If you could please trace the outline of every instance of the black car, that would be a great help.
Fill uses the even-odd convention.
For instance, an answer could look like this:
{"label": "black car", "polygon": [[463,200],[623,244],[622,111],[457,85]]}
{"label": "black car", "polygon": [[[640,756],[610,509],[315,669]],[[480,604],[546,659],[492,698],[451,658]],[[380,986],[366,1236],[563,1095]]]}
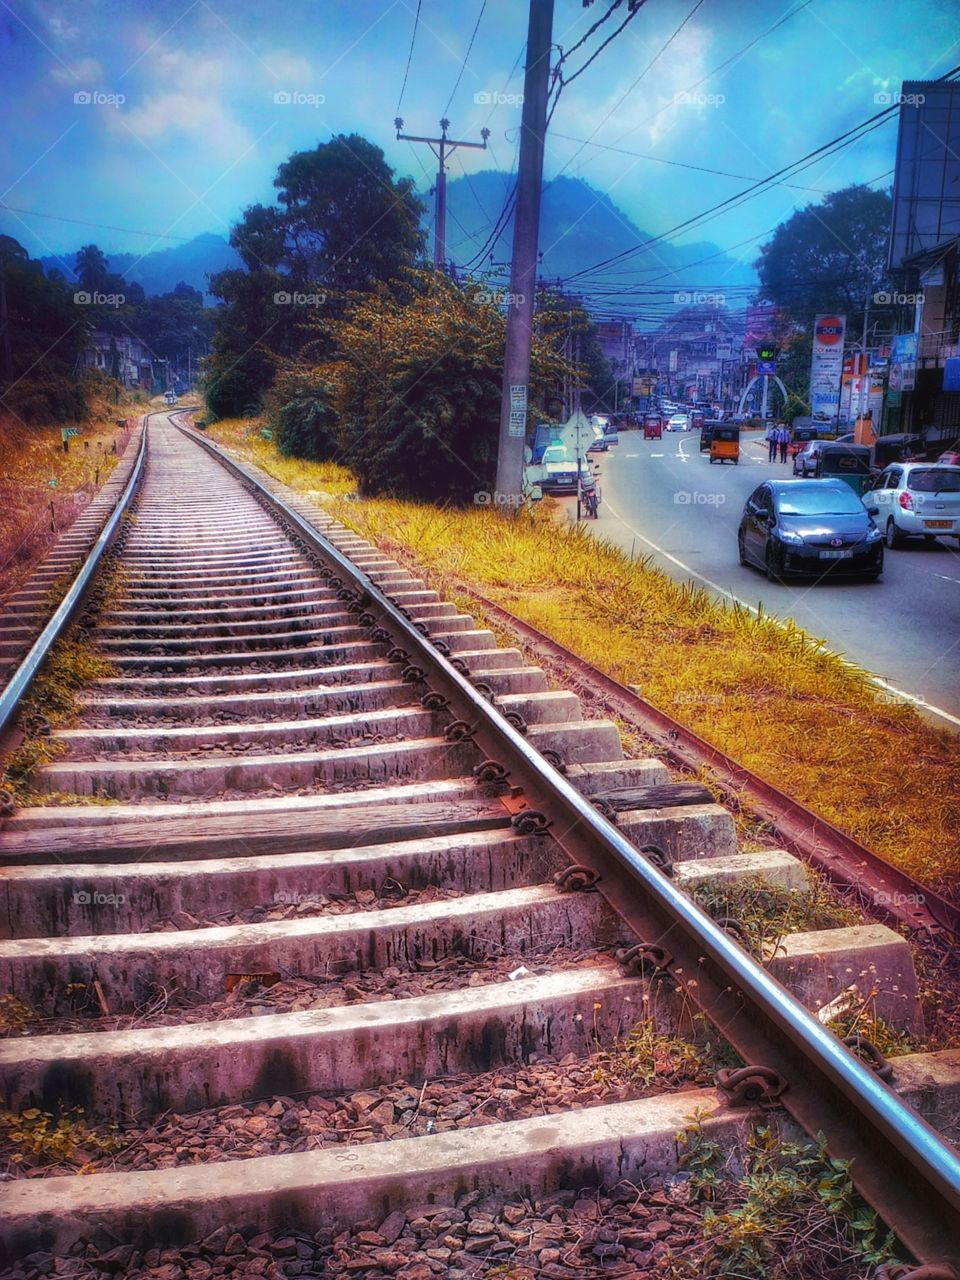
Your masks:
{"label": "black car", "polygon": [[746,501],[738,532],[739,562],[763,568],[771,582],[790,574],[858,574],[877,580],[883,568],[883,534],[872,519],[878,509],[865,507],[859,496],[842,480],[769,481],[760,485]]}

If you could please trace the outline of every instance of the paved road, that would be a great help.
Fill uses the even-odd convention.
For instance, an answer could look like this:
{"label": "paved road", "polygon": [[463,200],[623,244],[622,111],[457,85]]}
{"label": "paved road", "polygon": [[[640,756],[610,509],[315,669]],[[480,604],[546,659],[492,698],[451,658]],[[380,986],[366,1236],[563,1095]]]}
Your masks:
{"label": "paved road", "polygon": [[931,712],[933,721],[960,729],[960,550],[955,542],[913,543],[903,550],[887,551],[883,578],[875,584],[852,581],[770,584],[760,572],[738,565],[736,532],[745,499],[766,476],[790,477],[793,465],[768,464],[764,442],[745,436],[740,465],[710,465],[706,454],[700,455],[698,433],[666,433],[661,441],[645,441],[633,431],[621,433],[619,445],[601,459],[602,504],[598,521],[587,526],[635,555],[647,555],[677,580],[699,582],[714,593],[783,617],[792,617],[800,626],[912,697],[948,713],[947,721]]}

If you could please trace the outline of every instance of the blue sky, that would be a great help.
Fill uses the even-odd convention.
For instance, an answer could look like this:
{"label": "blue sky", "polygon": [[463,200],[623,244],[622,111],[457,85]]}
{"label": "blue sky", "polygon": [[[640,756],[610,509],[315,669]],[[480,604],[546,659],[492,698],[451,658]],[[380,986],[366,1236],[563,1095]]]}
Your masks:
{"label": "blue sky", "polygon": [[[383,147],[390,163],[428,189],[432,156],[394,139],[392,126],[414,23],[415,0],[290,0],[283,5],[240,0],[0,0],[0,62],[10,114],[1,138],[0,228],[40,256],[94,240],[107,250],[148,252],[207,231],[225,234],[245,204],[271,199],[275,168],[286,156],[339,132],[360,132]],[[648,0],[632,23],[562,95],[547,144],[546,175],[578,175],[609,195],[646,233],[662,233],[876,113],[876,95],[899,90],[901,79],[933,78],[960,62],[960,15],[953,0],[798,0],[762,4],[741,0],[703,0],[664,52],[663,47],[697,0]],[[422,0],[421,19],[401,111],[408,132],[434,132],[460,75],[449,115],[453,134],[473,138],[484,124],[492,130],[488,153],[461,151],[453,159],[451,175],[514,164],[523,65],[509,78],[524,44],[527,6],[520,0],[487,0],[472,52],[462,63],[483,0]],[[759,236],[801,205],[856,180],[885,184],[894,160],[896,125],[886,124],[852,147],[811,167],[793,181],[808,189],[779,187],[678,238],[716,243],[752,260]],[[609,1],[556,0],[555,42],[569,50]],[[676,162],[727,171],[732,177],[676,167]]]}

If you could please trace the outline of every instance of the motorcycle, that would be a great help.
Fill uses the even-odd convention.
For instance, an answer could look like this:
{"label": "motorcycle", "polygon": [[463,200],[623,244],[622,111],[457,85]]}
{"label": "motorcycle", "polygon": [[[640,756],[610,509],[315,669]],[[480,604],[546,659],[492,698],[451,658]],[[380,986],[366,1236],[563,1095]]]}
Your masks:
{"label": "motorcycle", "polygon": [[595,485],[583,489],[582,494],[582,499],[587,518],[597,519],[600,500],[600,495],[599,486]]}

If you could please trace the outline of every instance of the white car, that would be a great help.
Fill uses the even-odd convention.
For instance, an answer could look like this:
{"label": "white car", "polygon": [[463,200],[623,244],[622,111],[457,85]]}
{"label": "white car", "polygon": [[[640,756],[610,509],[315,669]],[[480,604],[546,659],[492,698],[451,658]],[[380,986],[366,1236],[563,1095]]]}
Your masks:
{"label": "white car", "polygon": [[887,546],[891,548],[901,547],[909,537],[921,536],[930,541],[939,536],[960,538],[960,466],[919,462],[900,462],[889,465],[863,497],[864,505],[878,508],[876,523],[884,532]]}
{"label": "white car", "polygon": [[690,429],[687,415],[680,413],[673,413],[667,421],[666,428],[667,431],[687,431]]}

